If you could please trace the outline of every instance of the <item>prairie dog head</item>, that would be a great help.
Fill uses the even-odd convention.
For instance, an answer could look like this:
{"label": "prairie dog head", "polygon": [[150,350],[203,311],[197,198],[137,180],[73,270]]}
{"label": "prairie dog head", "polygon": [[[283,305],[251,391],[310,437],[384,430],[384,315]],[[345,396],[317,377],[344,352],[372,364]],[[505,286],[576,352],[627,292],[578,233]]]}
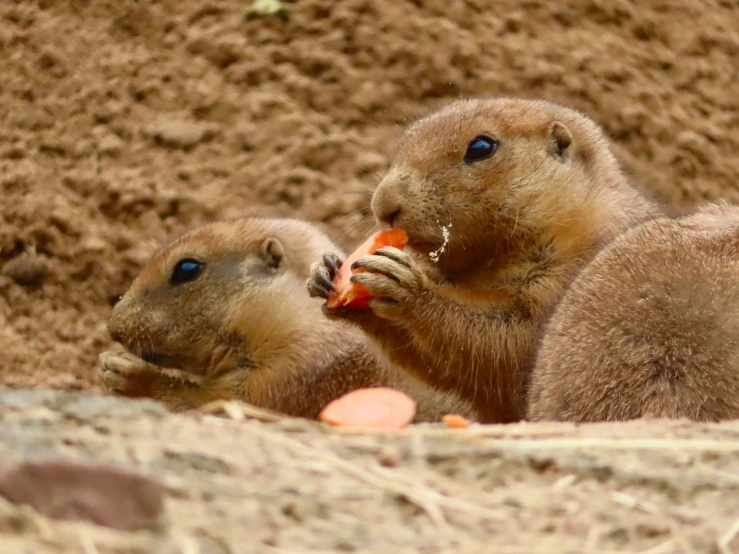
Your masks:
{"label": "prairie dog head", "polygon": [[252,217],[215,223],[194,230],[175,240],[156,253],[112,311],[108,327],[112,338],[122,343],[127,350],[153,364],[188,371],[199,375],[236,368],[260,367],[311,332],[310,322],[321,317],[319,299],[309,298],[304,291],[304,283],[309,273],[310,264],[324,252],[340,250],[325,235],[306,222],[288,219],[269,219]]}
{"label": "prairie dog head", "polygon": [[445,255],[449,261],[468,252],[481,251],[504,254],[543,229],[566,225],[579,218],[583,211],[605,212],[596,197],[606,196],[623,185],[619,169],[604,135],[595,123],[580,113],[548,102],[506,98],[458,101],[410,126],[401,139],[393,164],[373,195],[372,208],[379,225],[401,227],[408,233],[411,247],[424,254],[439,249],[447,238]]}

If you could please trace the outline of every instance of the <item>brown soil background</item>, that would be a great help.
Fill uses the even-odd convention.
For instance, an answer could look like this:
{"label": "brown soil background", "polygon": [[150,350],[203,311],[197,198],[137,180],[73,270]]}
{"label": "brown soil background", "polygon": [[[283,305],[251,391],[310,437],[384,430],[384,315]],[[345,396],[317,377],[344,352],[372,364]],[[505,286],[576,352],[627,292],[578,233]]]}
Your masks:
{"label": "brown soil background", "polygon": [[347,246],[367,232],[368,195],[386,169],[400,125],[459,95],[507,94],[543,97],[582,109],[601,123],[615,140],[617,154],[632,177],[678,210],[708,199],[739,200],[739,3],[727,0],[583,1],[557,2],[506,0],[488,1],[299,0],[286,17],[245,18],[248,4],[235,0],[104,0],[4,1],[0,4],[0,214],[0,264],[34,250],[48,264],[48,275],[39,287],[22,286],[0,275],[0,382],[13,386],[45,385],[96,391],[97,354],[110,344],[105,329],[109,295],[123,291],[157,246],[189,226],[242,213],[289,215],[319,221]]}

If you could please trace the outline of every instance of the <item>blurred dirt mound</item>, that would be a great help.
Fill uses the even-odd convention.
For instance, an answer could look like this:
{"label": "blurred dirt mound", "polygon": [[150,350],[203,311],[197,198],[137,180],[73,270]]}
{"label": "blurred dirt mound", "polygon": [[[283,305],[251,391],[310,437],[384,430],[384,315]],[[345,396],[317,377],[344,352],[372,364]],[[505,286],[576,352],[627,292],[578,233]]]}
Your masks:
{"label": "blurred dirt mound", "polygon": [[159,243],[191,225],[243,213],[297,216],[319,221],[339,240],[348,245],[368,231],[368,194],[387,167],[398,125],[458,95],[510,94],[543,97],[586,111],[603,124],[617,142],[617,153],[635,179],[678,209],[715,197],[738,201],[739,147],[739,14],[735,2],[699,0],[546,2],[484,1],[299,0],[287,15],[248,18],[242,1],[15,0],[0,5],[0,191],[0,264],[15,260],[0,279],[0,382],[13,385],[39,385],[93,390],[97,353],[109,343],[105,329],[108,296],[122,291]]}

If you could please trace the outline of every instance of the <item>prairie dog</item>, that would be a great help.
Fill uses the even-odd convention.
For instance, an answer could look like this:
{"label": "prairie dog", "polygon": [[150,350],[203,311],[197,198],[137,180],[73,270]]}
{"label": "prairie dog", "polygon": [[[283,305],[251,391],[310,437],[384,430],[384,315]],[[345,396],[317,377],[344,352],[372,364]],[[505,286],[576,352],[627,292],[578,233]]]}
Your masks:
{"label": "prairie dog", "polygon": [[[409,235],[409,246],[402,251],[386,247],[354,264],[368,271],[352,277],[374,294],[370,310],[323,309],[329,317],[348,319],[364,330],[385,357],[437,388],[453,391],[474,404],[486,422],[518,421],[525,415],[525,400],[536,343],[552,310],[579,269],[608,241],[634,224],[659,215],[659,209],[626,181],[602,131],[593,121],[578,112],[547,102],[508,98],[457,101],[410,126],[400,140],[392,166],[373,194],[372,209],[379,227],[401,227]],[[328,253],[312,267],[308,288],[311,295],[326,297],[342,256]]]}
{"label": "prairie dog", "polygon": [[532,420],[615,421],[651,416],[711,421],[739,418],[739,235],[739,208],[714,204],[703,207],[694,214],[677,220],[664,218],[650,221],[620,236],[595,257],[572,284],[550,321],[533,372],[529,416]]}
{"label": "prairie dog", "polygon": [[192,408],[216,399],[238,399],[290,415],[314,418],[330,400],[357,388],[382,385],[397,387],[416,399],[419,406],[418,421],[437,420],[445,413],[460,413],[474,419],[470,407],[449,394],[436,391],[419,381],[378,363],[360,332],[341,322],[327,321],[321,312],[320,301],[306,296],[304,286],[311,262],[325,250],[336,251],[338,247],[313,225],[299,220],[249,217],[219,222],[190,231],[158,252],[114,307],[109,322],[110,335],[125,346],[126,352],[107,352],[101,355],[101,379],[110,390],[124,395],[155,398],[175,410]]}

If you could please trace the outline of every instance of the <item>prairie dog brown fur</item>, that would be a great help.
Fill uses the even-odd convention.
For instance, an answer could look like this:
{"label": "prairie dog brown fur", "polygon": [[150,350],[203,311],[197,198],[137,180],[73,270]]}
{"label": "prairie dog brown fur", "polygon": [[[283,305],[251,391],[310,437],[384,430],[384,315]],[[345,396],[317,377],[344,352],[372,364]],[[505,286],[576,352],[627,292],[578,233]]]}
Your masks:
{"label": "prairie dog brown fur", "polygon": [[[455,392],[474,403],[487,422],[516,421],[524,416],[526,391],[537,340],[552,309],[577,271],[601,246],[632,225],[658,215],[658,209],[625,180],[601,129],[585,115],[552,103],[511,98],[460,100],[411,125],[400,140],[392,166],[373,194],[372,210],[380,227],[401,227],[409,235],[409,246],[403,251],[387,247],[355,263],[369,271],[353,276],[374,294],[370,310],[323,309],[329,317],[351,319],[371,337],[387,358],[436,387]],[[314,265],[308,287],[311,294],[325,297],[341,257],[329,254]]]}
{"label": "prairie dog brown fur", "polygon": [[413,396],[419,404],[418,420],[438,420],[442,414],[460,412],[474,419],[469,407],[454,398],[379,364],[367,347],[365,338],[357,330],[339,322],[327,321],[321,313],[320,302],[305,295],[304,284],[311,262],[324,251],[338,249],[325,235],[309,223],[297,220],[248,217],[215,223],[190,231],[158,252],[114,308],[109,321],[110,336],[124,345],[128,352],[108,352],[101,355],[101,378],[109,389],[125,395],[156,398],[175,410],[192,408],[217,399],[238,399],[290,415],[314,418],[329,401],[356,388],[380,385],[396,386]]}
{"label": "prairie dog brown fur", "polygon": [[714,421],[739,418],[739,232],[739,208],[712,204],[691,215],[677,220],[664,218],[648,222],[617,238],[595,257],[575,280],[552,317],[540,349],[533,374],[529,411],[532,420],[611,421],[635,419],[645,416]]}

